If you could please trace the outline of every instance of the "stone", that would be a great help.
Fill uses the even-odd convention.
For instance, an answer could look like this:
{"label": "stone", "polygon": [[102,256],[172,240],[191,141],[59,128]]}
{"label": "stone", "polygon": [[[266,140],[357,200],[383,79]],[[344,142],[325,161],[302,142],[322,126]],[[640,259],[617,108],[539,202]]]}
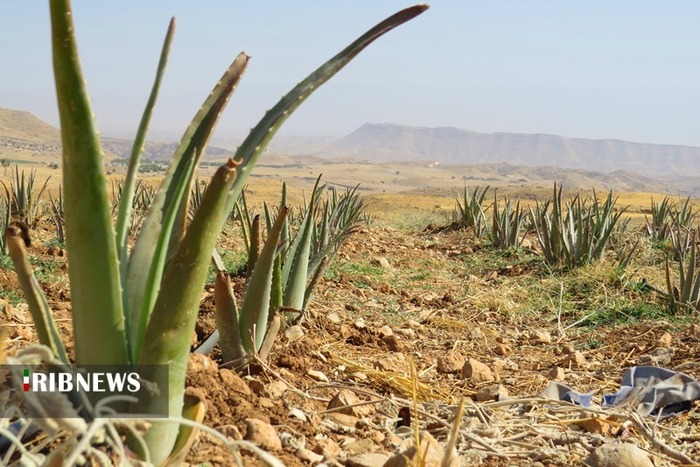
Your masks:
{"label": "stone", "polygon": [[538,344],[549,344],[553,341],[549,332],[540,330],[541,331],[534,331],[530,334],[529,339],[531,343]]}
{"label": "stone", "polygon": [[374,442],[368,438],[362,438],[352,443],[345,447],[345,451],[348,456],[352,456],[372,452],[376,449]]}
{"label": "stone", "polygon": [[331,439],[325,438],[316,441],[316,446],[313,450],[315,453],[321,455],[325,459],[332,459],[337,457],[343,452],[338,444],[338,443]]}
{"label": "stone", "polygon": [[287,384],[282,381],[274,381],[264,386],[262,394],[272,399],[277,399],[281,398],[288,389]]}
{"label": "stone", "polygon": [[331,312],[326,315],[326,319],[330,322],[334,324],[339,324],[343,321],[342,320],[338,314],[334,312]]}
{"label": "stone", "polygon": [[667,332],[665,332],[658,338],[656,343],[658,347],[663,347],[667,348],[672,346],[673,342],[673,338],[671,334]]}
{"label": "stone", "polygon": [[310,465],[314,465],[319,463],[323,461],[324,457],[314,452],[309,450],[304,447],[300,447],[295,451],[295,455],[301,460],[305,462]]}
{"label": "stone", "polygon": [[591,467],[654,467],[646,452],[634,445],[629,443],[620,443],[612,442],[604,445],[598,448],[587,457],[584,462]]}
{"label": "stone", "polygon": [[460,354],[454,351],[450,351],[440,356],[437,360],[437,371],[444,374],[457,373],[463,368],[466,361],[464,357]]}
{"label": "stone", "polygon": [[563,381],[565,377],[565,373],[563,368],[556,366],[552,368],[547,372],[547,377],[554,381]]}
{"label": "stone", "polygon": [[282,447],[280,439],[274,427],[271,425],[258,419],[249,418],[245,420],[247,429],[245,440],[250,441],[266,451],[280,451]]}
{"label": "stone", "polygon": [[375,365],[380,370],[393,372],[398,373],[406,373],[408,366],[405,357],[402,353],[389,353],[384,356],[376,360]]}
{"label": "stone", "polygon": [[329,401],[327,409],[332,409],[341,408],[336,413],[340,413],[354,416],[360,418],[368,417],[376,411],[376,408],[372,405],[364,405],[353,407],[347,407],[363,402],[353,391],[346,389],[342,389]]}
{"label": "stone", "polygon": [[498,345],[494,347],[493,352],[495,355],[502,356],[507,356],[511,354],[512,352],[512,348],[505,344],[498,344]]}
{"label": "stone", "polygon": [[329,419],[340,425],[350,428],[355,428],[359,422],[359,418],[354,416],[334,412],[327,414],[328,419]]}
{"label": "stone", "polygon": [[189,370],[191,374],[197,373],[201,374],[203,373],[211,376],[215,376],[218,372],[218,364],[213,360],[209,357],[205,355],[196,353],[190,353],[188,363]]}
{"label": "stone", "polygon": [[317,381],[323,382],[325,383],[329,383],[329,380],[327,376],[322,372],[317,370],[310,369],[306,372],[309,376]]}
{"label": "stone", "polygon": [[302,327],[298,325],[294,325],[285,330],[285,336],[290,343],[296,341],[300,339],[304,336],[304,332]]}
{"label": "stone", "polygon": [[479,402],[495,401],[504,400],[508,398],[508,390],[503,386],[498,384],[494,384],[478,389],[476,396],[476,400]]}
{"label": "stone", "polygon": [[469,359],[463,366],[461,374],[462,378],[470,380],[472,383],[477,384],[495,381],[495,377],[489,367],[483,363],[473,359]]}
{"label": "stone", "polygon": [[405,347],[397,335],[393,334],[394,335],[388,335],[382,338],[382,339],[379,343],[381,347],[385,348],[389,351],[394,352],[401,352]]}
{"label": "stone", "polygon": [[569,355],[568,359],[568,363],[573,367],[580,368],[585,368],[586,364],[586,359],[583,353],[579,351],[575,351],[573,354]]}
{"label": "stone", "polygon": [[382,268],[388,268],[390,267],[390,263],[388,259],[384,257],[376,257],[378,258],[374,258],[371,262],[372,265],[375,266]]}
{"label": "stone", "polygon": [[380,337],[384,338],[393,335],[393,331],[390,326],[386,325],[385,325],[378,329]]}

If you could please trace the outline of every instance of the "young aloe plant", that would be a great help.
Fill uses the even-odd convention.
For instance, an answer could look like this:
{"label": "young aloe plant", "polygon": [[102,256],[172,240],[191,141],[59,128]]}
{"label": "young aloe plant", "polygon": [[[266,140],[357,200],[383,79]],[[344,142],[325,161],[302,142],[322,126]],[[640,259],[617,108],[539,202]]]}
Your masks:
{"label": "young aloe plant", "polygon": [[[167,365],[170,373],[154,383],[168,388],[169,414],[182,415],[185,373],[199,302],[216,239],[233,204],[238,197],[255,164],[276,132],[293,111],[317,88],[340,70],[361,51],[380,36],[423,12],[428,6],[417,6],[403,10],[378,24],[302,81],[263,117],[237,150],[235,157],[216,171],[189,225],[187,221],[188,195],[194,179],[194,170],[205,149],[216,124],[248,63],[248,55],[240,54],[228,68],[186,130],[152,202],[132,251],[126,249],[138,168],[147,130],[167,59],[174,28],[174,21],[168,30],[152,91],[136,135],[115,227],[112,223],[103,158],[79,61],[69,0],[50,0],[54,72],[59,109],[63,153],[63,180],[66,242],[68,251],[76,363],[80,365]],[[19,232],[11,226],[6,235],[15,266],[37,327],[41,343],[49,346],[63,362],[69,361],[43,294],[32,273]],[[134,446],[145,458],[158,465],[167,461],[179,432],[178,424],[165,421],[152,424],[145,436],[146,447]],[[148,404],[143,402],[134,409],[139,413],[152,413]],[[257,327],[254,335],[242,335],[258,342],[262,331]]]}
{"label": "young aloe plant", "polygon": [[494,199],[492,215],[492,227],[488,232],[489,241],[496,247],[501,248],[506,248],[519,247],[524,239],[524,237],[521,233],[527,230],[525,225],[529,217],[530,213],[521,208],[519,200],[514,205],[511,200],[506,197],[503,201],[503,207],[494,193]]}
{"label": "young aloe plant", "polygon": [[465,185],[463,193],[461,202],[458,196],[456,200],[456,206],[453,212],[453,221],[457,224],[459,228],[470,228],[474,230],[474,234],[478,237],[482,236],[488,231],[488,226],[486,221],[485,210],[483,206],[485,197],[489,189],[489,185],[481,190],[478,186],[471,194]]}

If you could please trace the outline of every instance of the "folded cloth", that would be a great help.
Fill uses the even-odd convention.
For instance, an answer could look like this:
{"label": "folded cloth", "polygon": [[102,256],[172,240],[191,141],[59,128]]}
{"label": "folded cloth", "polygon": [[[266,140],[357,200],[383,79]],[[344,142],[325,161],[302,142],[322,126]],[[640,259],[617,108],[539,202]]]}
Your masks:
{"label": "folded cloth", "polygon": [[[634,405],[639,413],[644,416],[648,415],[666,417],[678,414],[690,410],[693,402],[700,399],[700,383],[695,379],[685,374],[654,366],[640,366],[629,368],[624,374],[620,389],[617,393],[604,395],[602,402],[603,407],[614,407],[626,404]],[[592,397],[595,391],[588,393],[580,393],[561,383],[552,381],[539,395],[545,398],[566,401],[586,407],[592,405]]]}

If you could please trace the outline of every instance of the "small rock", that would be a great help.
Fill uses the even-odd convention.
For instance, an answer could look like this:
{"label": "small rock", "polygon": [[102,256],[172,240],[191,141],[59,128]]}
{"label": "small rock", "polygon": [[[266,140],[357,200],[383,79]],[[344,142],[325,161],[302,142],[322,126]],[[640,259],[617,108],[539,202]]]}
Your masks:
{"label": "small rock", "polygon": [[226,425],[217,428],[223,435],[233,440],[242,440],[243,438],[241,433],[237,426],[233,425]]}
{"label": "small rock", "polygon": [[314,465],[319,463],[323,461],[324,456],[318,454],[309,450],[304,447],[300,447],[295,451],[295,455],[301,460],[309,464],[310,465]]}
{"label": "small rock", "polygon": [[227,390],[232,390],[240,393],[246,396],[252,395],[251,389],[242,378],[232,371],[225,368],[223,368],[218,371],[223,386],[227,388]]}
{"label": "small rock", "polygon": [[485,338],[483,331],[477,326],[473,327],[468,334],[469,339],[472,340],[481,340]]}
{"label": "small rock", "polygon": [[328,419],[329,419],[340,425],[353,429],[357,426],[359,420],[357,417],[340,413],[334,413],[336,412],[327,414]]}
{"label": "small rock", "polygon": [[352,391],[347,389],[343,389],[336,394],[328,403],[327,409],[332,409],[341,408],[336,412],[361,418],[367,417],[374,413],[377,409],[372,405],[363,405],[355,407],[347,407],[361,403],[363,401]]}
{"label": "small rock", "polygon": [[378,257],[374,259],[371,262],[372,265],[377,266],[381,268],[388,268],[390,267],[390,263],[388,259],[384,257]]}
{"label": "small rock", "polygon": [[329,383],[329,380],[327,376],[322,372],[317,370],[309,369],[307,372],[308,375],[314,379],[321,382],[328,383]]}
{"label": "small rock", "polygon": [[361,330],[366,328],[367,326],[363,318],[360,318],[356,320],[354,324],[355,328]]}
{"label": "small rock", "polygon": [[389,457],[386,453],[366,453],[346,459],[345,465],[349,467],[381,467],[385,465],[385,463]]}
{"label": "small rock", "polygon": [[297,325],[294,325],[285,330],[285,335],[290,343],[299,340],[304,336],[304,332],[301,326]]}
{"label": "small rock", "polygon": [[658,338],[656,343],[658,347],[668,348],[672,346],[673,342],[673,338],[671,334],[667,332],[665,332]]}
{"label": "small rock", "polygon": [[278,451],[282,449],[281,441],[274,427],[273,426],[258,419],[249,418],[245,420],[247,429],[247,431],[245,439],[254,443],[262,449],[270,451]]}
{"label": "small rock", "polygon": [[390,353],[380,358],[375,362],[375,366],[379,369],[385,371],[389,371],[397,373],[405,373],[407,369],[407,365],[405,357],[402,353]]}
{"label": "small rock", "polygon": [[565,373],[563,368],[556,366],[552,368],[547,372],[547,377],[555,381],[563,381],[565,377]]}
{"label": "small rock", "polygon": [[562,353],[566,355],[569,355],[574,353],[575,351],[575,347],[570,343],[565,343],[561,348]]}
{"label": "small rock", "polygon": [[405,324],[408,328],[416,330],[419,330],[423,328],[423,325],[419,322],[415,320],[411,319],[408,319]]}
{"label": "small rock", "polygon": [[51,246],[53,247],[49,247],[46,253],[49,256],[62,256],[61,251],[61,249],[55,246]]}
{"label": "small rock", "polygon": [[383,337],[379,344],[382,347],[389,351],[394,352],[399,352],[403,351],[404,347],[405,347],[397,335],[389,335],[384,337]]}
{"label": "small rock", "polygon": [[331,459],[335,458],[340,455],[342,451],[338,443],[331,439],[325,438],[316,441],[316,447],[312,450],[317,454],[322,455],[324,459]]}
{"label": "small rock", "polygon": [[512,350],[508,345],[504,344],[500,344],[493,348],[493,353],[500,356],[506,356],[511,354]]}
{"label": "small rock", "polygon": [[387,325],[385,325],[378,330],[379,334],[382,338],[390,336],[394,335],[393,334],[392,328]]}
{"label": "small rock", "polygon": [[415,332],[413,329],[407,328],[396,329],[395,333],[403,336],[407,338],[408,339],[414,339],[415,337]]}
{"label": "small rock", "polygon": [[652,463],[645,451],[630,443],[610,443],[600,447],[589,455],[584,462],[591,467],[654,467]]}
{"label": "small rock", "polygon": [[543,331],[534,331],[530,334],[529,339],[531,343],[538,344],[550,344],[552,341],[551,335],[547,331]]}
{"label": "small rock", "polygon": [[495,378],[492,372],[488,366],[474,359],[470,359],[463,365],[461,376],[465,379],[469,379],[472,383],[477,384],[495,381]]}
{"label": "small rock", "polygon": [[203,354],[194,353],[190,353],[188,363],[190,373],[202,373],[214,376],[218,373],[218,364],[209,357]]}
{"label": "small rock", "polygon": [[348,445],[345,449],[346,454],[350,456],[366,453],[374,451],[376,447],[374,443],[371,439],[367,438],[362,438]]}
{"label": "small rock", "polygon": [[330,322],[334,324],[339,324],[343,321],[342,320],[338,314],[334,312],[331,312],[326,315],[326,319]]}
{"label": "small rock", "polygon": [[482,388],[477,391],[476,398],[478,402],[494,401],[498,401],[507,399],[509,394],[507,388],[499,384],[494,384]]}
{"label": "small rock", "polygon": [[569,355],[568,359],[568,363],[573,367],[578,368],[585,368],[586,364],[586,359],[583,353],[579,351],[575,351],[573,354]]}
{"label": "small rock", "polygon": [[288,388],[287,384],[282,381],[274,381],[264,386],[263,394],[271,399],[278,399],[282,397]]}
{"label": "small rock", "polygon": [[450,351],[445,354],[440,356],[437,360],[437,371],[444,374],[457,373],[463,368],[466,361],[464,357],[460,354],[456,352]]}

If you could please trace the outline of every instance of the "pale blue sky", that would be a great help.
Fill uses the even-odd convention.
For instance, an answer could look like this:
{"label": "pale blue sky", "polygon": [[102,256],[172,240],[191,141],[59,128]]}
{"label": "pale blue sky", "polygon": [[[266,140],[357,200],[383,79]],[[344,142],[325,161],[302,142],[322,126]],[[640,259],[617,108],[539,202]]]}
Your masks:
{"label": "pale blue sky", "polygon": [[[700,145],[700,1],[498,1],[436,0],[429,11],[379,40],[314,95],[288,122],[284,135],[345,135],[365,122],[387,122],[424,126],[453,126],[487,132],[498,131],[559,134],[573,137],[614,138],[645,142]],[[177,16],[178,28],[153,128],[179,135],[227,65],[240,50],[252,56],[251,64],[218,129],[218,137],[244,134],[280,96],[324,61],[385,16],[412,3],[392,0],[318,0],[261,2],[232,0],[168,1],[142,0],[74,0],[74,13],[83,63],[101,132],[133,134],[148,93],[169,17]],[[55,125],[57,121],[51,71],[47,0],[0,0],[0,106],[28,110]]]}

